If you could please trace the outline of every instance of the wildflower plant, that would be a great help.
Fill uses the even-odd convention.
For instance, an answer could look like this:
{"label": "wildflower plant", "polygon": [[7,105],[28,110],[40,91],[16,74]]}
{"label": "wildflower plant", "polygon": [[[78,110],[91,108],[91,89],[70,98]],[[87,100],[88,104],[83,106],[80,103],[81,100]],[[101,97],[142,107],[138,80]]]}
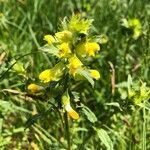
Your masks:
{"label": "wildflower plant", "polygon": [[136,18],[130,19],[128,20],[124,18],[122,20],[122,26],[123,26],[128,29],[132,32],[132,38],[136,40],[137,39],[141,36],[142,32],[142,28],[140,20]]}
{"label": "wildflower plant", "polygon": [[[28,86],[28,90],[33,93],[41,92],[45,89],[52,86],[55,88],[60,87],[61,90],[57,98],[61,103],[65,117],[64,121],[68,124],[68,116],[73,119],[77,120],[80,118],[78,113],[72,106],[72,94],[71,88],[72,80],[75,80],[77,82],[81,80],[87,80],[94,87],[94,80],[100,79],[100,75],[99,71],[86,65],[89,58],[93,59],[100,50],[100,45],[95,41],[99,41],[90,34],[91,25],[93,20],[85,19],[78,15],[74,15],[69,19],[65,18],[62,22],[61,30],[53,35],[45,35],[43,39],[46,42],[44,46],[40,48],[41,51],[46,52],[56,58],[57,62],[52,68],[48,68],[40,73],[39,76],[40,81],[39,85],[32,83]],[[67,129],[67,134],[69,131]],[[68,138],[68,143],[70,143]]]}
{"label": "wildflower plant", "polygon": [[[62,23],[62,31],[55,33],[55,35],[45,35],[43,39],[47,42],[46,43],[43,47],[40,48],[41,50],[49,53],[58,58],[58,63],[54,65],[54,67],[53,68],[49,68],[43,71],[39,74],[39,78],[44,84],[49,83],[56,82],[60,80],[65,76],[69,75],[69,78],[73,78],[78,80],[82,80],[87,79],[92,85],[93,87],[94,83],[94,79],[98,80],[100,77],[100,73],[96,70],[92,68],[92,69],[85,65],[86,60],[87,61],[88,57],[94,57],[96,54],[100,49],[100,47],[98,43],[94,41],[90,35],[90,29],[92,22],[92,20],[84,19],[80,16],[78,15],[74,15],[68,20],[64,19]],[[28,86],[28,90],[29,90],[34,93],[40,91],[41,87],[33,83],[32,83]],[[70,103],[68,99],[67,102],[62,101],[62,102],[65,107]],[[69,87],[67,87],[64,92],[65,93],[68,88]],[[74,118],[76,117],[71,117]]]}
{"label": "wildflower plant", "polygon": [[129,74],[128,76],[128,78],[127,82],[123,82],[123,83],[117,85],[119,93],[121,94],[121,99],[125,100],[125,99],[130,101],[132,105],[138,106],[137,105],[141,106],[142,103],[144,103],[150,99],[150,88],[147,84],[146,86],[146,82],[141,82],[143,81],[139,82],[135,81],[133,83],[132,78]]}

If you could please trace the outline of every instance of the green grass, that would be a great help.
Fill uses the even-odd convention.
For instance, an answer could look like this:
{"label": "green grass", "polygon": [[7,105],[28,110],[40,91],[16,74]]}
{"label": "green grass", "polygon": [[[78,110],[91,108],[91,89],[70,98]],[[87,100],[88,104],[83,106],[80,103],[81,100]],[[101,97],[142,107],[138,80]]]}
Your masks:
{"label": "green grass", "polygon": [[[93,34],[99,35],[106,34],[109,41],[105,44],[101,44],[101,50],[97,57],[88,64],[90,67],[98,69],[101,73],[101,79],[97,81],[93,89],[88,82],[78,82],[72,81],[74,85],[71,88],[79,98],[80,101],[75,102],[74,108],[78,105],[77,109],[81,118],[77,121],[69,120],[70,140],[72,150],[106,150],[146,150],[150,149],[150,118],[150,105],[149,100],[143,102],[141,106],[133,105],[132,101],[128,101],[126,84],[130,74],[136,87],[137,97],[139,94],[140,82],[145,82],[150,86],[150,31],[150,7],[149,0],[102,0],[98,1],[94,0],[89,1],[87,0],[66,1],[56,0],[0,0],[0,150],[6,150],[10,149],[17,150],[22,150],[31,149],[36,150],[67,149],[67,141],[65,137],[65,133],[62,112],[60,108],[59,100],[55,96],[60,89],[47,88],[48,93],[44,93],[44,96],[38,95],[31,95],[27,90],[27,86],[32,82],[39,82],[38,77],[39,73],[45,69],[52,67],[57,60],[48,54],[41,52],[38,48],[44,45],[43,36],[46,34],[53,34],[59,30],[60,26],[60,22],[65,16],[70,17],[74,11],[78,10],[84,14],[86,18],[94,19],[93,26]],[[142,35],[136,40],[132,38],[132,34],[120,24],[123,18],[129,19],[136,18],[140,20],[142,27]],[[12,61],[15,59],[18,63],[22,63],[26,71],[25,75],[13,69]],[[112,69],[109,62],[111,62],[115,71],[115,92],[113,95],[111,81]],[[38,113],[41,114],[30,119],[27,125],[29,128],[24,130],[26,121],[32,116]],[[85,108],[81,109],[81,104],[84,104]],[[38,148],[33,148],[35,143]],[[49,95],[53,92],[53,96]]]}

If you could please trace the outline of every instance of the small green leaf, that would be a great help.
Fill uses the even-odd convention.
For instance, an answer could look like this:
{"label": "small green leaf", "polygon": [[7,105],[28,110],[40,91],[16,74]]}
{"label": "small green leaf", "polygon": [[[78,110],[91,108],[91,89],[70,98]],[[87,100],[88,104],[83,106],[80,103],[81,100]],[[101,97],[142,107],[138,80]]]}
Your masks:
{"label": "small green leaf", "polygon": [[72,91],[74,92],[71,92],[74,97],[74,101],[77,102],[79,101],[80,97],[78,92]]}
{"label": "small green leaf", "polygon": [[105,103],[105,105],[118,107],[121,111],[122,111],[122,110],[119,103],[117,102],[112,102],[110,103]]}
{"label": "small green leaf", "polygon": [[41,118],[43,114],[36,114],[34,115],[27,120],[25,124],[25,128],[28,128],[32,125],[39,119]]}
{"label": "small green leaf", "polygon": [[97,117],[95,115],[88,107],[82,104],[83,109],[82,107],[83,112],[86,116],[89,121],[93,123],[97,121]]}
{"label": "small green leaf", "polygon": [[94,128],[98,135],[98,136],[102,143],[106,146],[107,150],[113,150],[113,145],[111,140],[109,136],[105,130],[104,129],[100,129]]}
{"label": "small green leaf", "polygon": [[58,56],[59,50],[53,45],[46,45],[44,46],[39,48],[41,51],[49,53],[53,55]]}

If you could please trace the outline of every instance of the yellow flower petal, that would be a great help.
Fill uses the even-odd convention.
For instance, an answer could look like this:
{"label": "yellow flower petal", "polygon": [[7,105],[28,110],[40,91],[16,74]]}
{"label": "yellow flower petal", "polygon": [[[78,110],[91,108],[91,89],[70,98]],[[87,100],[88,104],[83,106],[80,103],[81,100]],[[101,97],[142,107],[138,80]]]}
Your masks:
{"label": "yellow flower petal", "polygon": [[71,51],[68,43],[62,43],[59,47],[59,53],[60,57],[67,57],[68,54],[72,52]]}
{"label": "yellow flower petal", "polygon": [[90,70],[90,73],[92,77],[93,78],[97,80],[100,78],[100,73],[96,70]]}
{"label": "yellow flower petal", "polygon": [[87,55],[91,56],[95,56],[95,53],[100,50],[100,47],[97,43],[93,42],[88,42],[87,44],[86,42],[85,48],[86,46],[86,51]]}
{"label": "yellow flower petal", "polygon": [[49,45],[55,42],[55,38],[51,35],[46,35],[45,34],[44,39]]}
{"label": "yellow flower petal", "polygon": [[53,76],[52,71],[51,69],[48,69],[46,70],[41,73],[40,72],[39,79],[41,80],[45,83],[49,82],[53,80]]}
{"label": "yellow flower petal", "polygon": [[70,58],[69,61],[69,66],[68,64],[69,68],[69,73],[75,76],[76,70],[82,66],[83,65],[81,61],[75,56],[74,56]]}
{"label": "yellow flower petal", "polygon": [[49,69],[46,70],[40,73],[39,78],[41,80],[45,83],[52,81],[58,81],[60,79],[64,72],[65,66],[62,62],[60,62],[56,64],[53,68]]}
{"label": "yellow flower petal", "polygon": [[141,24],[139,19],[135,18],[134,19],[130,19],[129,22],[129,27],[131,27],[135,28],[136,27],[141,28]]}
{"label": "yellow flower petal", "polygon": [[42,88],[42,87],[38,85],[31,83],[33,84],[28,85],[27,89],[31,91],[33,93],[39,92]]}
{"label": "yellow flower petal", "polygon": [[66,110],[69,115],[72,119],[79,119],[79,114],[74,110],[73,109],[70,105],[70,103],[68,103],[65,107]]}
{"label": "yellow flower petal", "polygon": [[82,66],[83,65],[81,61],[75,56],[74,56],[70,58],[69,61],[69,65],[73,68],[78,68]]}
{"label": "yellow flower petal", "polygon": [[76,111],[72,109],[72,110],[68,112],[69,116],[73,119],[79,119],[79,115]]}

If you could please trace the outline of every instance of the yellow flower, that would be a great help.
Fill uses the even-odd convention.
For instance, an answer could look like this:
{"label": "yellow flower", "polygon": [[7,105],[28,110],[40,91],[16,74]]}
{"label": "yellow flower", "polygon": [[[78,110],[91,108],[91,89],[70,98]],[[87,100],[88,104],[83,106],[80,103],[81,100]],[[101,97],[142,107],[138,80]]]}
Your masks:
{"label": "yellow flower", "polygon": [[61,77],[63,74],[63,72],[65,68],[64,64],[61,62],[59,62],[59,63],[55,65],[52,69],[48,69],[44,71],[41,73],[40,72],[39,79],[41,80],[45,83],[53,81],[58,81]]}
{"label": "yellow flower", "polygon": [[65,109],[70,117],[73,119],[79,119],[79,115],[71,106],[69,102],[65,107]]}
{"label": "yellow flower", "polygon": [[28,85],[27,89],[31,91],[33,93],[39,92],[39,91],[43,89],[44,88],[40,86],[32,83],[33,84]]}
{"label": "yellow flower", "polygon": [[129,28],[133,29],[133,38],[136,39],[140,36],[142,32],[141,28],[141,24],[139,20],[135,18],[136,19],[133,19],[129,20]]}
{"label": "yellow flower", "polygon": [[73,119],[79,119],[79,116],[77,112],[71,107],[70,102],[70,97],[68,93],[68,91],[66,91],[62,96],[62,104],[63,104],[65,109],[70,117]]}
{"label": "yellow flower", "polygon": [[93,78],[97,80],[100,79],[100,73],[96,70],[90,70],[90,74],[92,77]]}
{"label": "yellow flower", "polygon": [[40,72],[39,79],[41,80],[45,83],[52,81],[54,78],[52,69],[48,69],[46,70],[41,73]]}
{"label": "yellow flower", "polygon": [[65,30],[61,32],[57,32],[55,35],[58,41],[61,42],[69,42],[72,38],[72,32],[68,31],[69,30]]}
{"label": "yellow flower", "polygon": [[69,47],[69,44],[67,43],[62,43],[59,47],[59,56],[62,57],[67,57],[68,54],[72,52],[71,51]]}
{"label": "yellow flower", "polygon": [[49,45],[55,42],[55,38],[51,35],[46,35],[45,34],[44,39]]}
{"label": "yellow flower", "polygon": [[129,27],[134,27],[132,28],[139,27],[137,28],[141,27],[141,23],[140,23],[139,19],[135,18],[134,19],[130,19],[129,22]]}
{"label": "yellow flower", "polygon": [[69,59],[70,65],[72,68],[77,68],[82,66],[82,64],[80,60],[75,56],[74,56]]}
{"label": "yellow flower", "polygon": [[86,46],[86,51],[87,55],[91,56],[95,56],[95,53],[100,50],[100,46],[95,42],[88,42],[87,44],[86,42],[85,48]]}
{"label": "yellow flower", "polygon": [[83,64],[82,63],[76,56],[74,56],[70,58],[69,61],[69,66],[68,64],[69,68],[69,73],[73,75],[74,77],[77,69],[82,67]]}

